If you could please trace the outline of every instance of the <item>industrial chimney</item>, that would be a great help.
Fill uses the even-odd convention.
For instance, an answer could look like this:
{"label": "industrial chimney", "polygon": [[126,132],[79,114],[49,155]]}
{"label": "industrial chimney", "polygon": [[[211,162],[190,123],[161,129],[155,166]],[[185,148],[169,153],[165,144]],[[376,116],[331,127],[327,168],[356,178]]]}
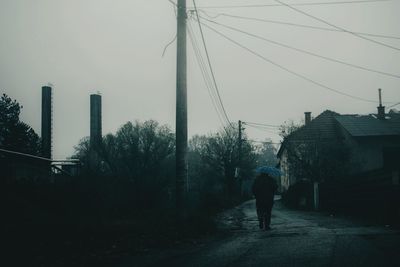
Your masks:
{"label": "industrial chimney", "polygon": [[382,91],[379,87],[378,91],[379,89],[379,106],[377,107],[378,111],[378,119],[383,120],[385,119],[385,106],[382,106],[382,100],[381,91]]}
{"label": "industrial chimney", "polygon": [[52,87],[48,86],[43,86],[42,89],[42,113],[41,130],[42,152],[42,156],[46,158],[51,159],[52,157]]}
{"label": "industrial chimney", "polygon": [[102,138],[102,120],[101,95],[99,94],[91,94],[90,97],[90,143],[92,147],[97,147],[101,144]]}
{"label": "industrial chimney", "polygon": [[305,125],[308,125],[311,121],[311,112],[307,112],[303,113],[305,114]]}

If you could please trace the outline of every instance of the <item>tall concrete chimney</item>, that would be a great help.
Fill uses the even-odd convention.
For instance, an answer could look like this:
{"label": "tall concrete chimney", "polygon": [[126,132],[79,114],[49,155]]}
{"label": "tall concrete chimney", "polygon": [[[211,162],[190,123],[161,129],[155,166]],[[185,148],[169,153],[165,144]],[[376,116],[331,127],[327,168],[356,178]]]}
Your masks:
{"label": "tall concrete chimney", "polygon": [[51,159],[52,157],[52,87],[48,86],[43,86],[42,89],[42,113],[41,130],[42,152],[42,156],[46,158]]}
{"label": "tall concrete chimney", "polygon": [[305,116],[305,125],[308,125],[311,121],[311,112],[304,112]]}
{"label": "tall concrete chimney", "polygon": [[90,143],[92,147],[97,147],[101,144],[102,138],[102,110],[101,95],[99,94],[91,94],[90,97]]}
{"label": "tall concrete chimney", "polygon": [[379,106],[377,107],[378,111],[378,116],[377,114],[378,119],[383,120],[385,119],[385,106],[382,106],[382,100],[381,91],[382,91],[379,87],[378,91],[379,89]]}

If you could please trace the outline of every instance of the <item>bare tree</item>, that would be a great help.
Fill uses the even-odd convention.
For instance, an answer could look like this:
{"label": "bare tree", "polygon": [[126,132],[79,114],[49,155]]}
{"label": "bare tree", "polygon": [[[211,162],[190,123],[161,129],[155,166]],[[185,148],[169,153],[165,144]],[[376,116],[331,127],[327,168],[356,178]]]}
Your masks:
{"label": "bare tree", "polygon": [[257,165],[260,166],[266,165],[269,166],[275,166],[277,163],[277,150],[273,143],[272,142],[267,140],[260,145],[256,147],[257,159]]}
{"label": "bare tree", "polygon": [[347,172],[349,165],[349,155],[350,157],[349,147],[339,138],[324,138],[320,132],[318,132],[312,137],[309,136],[295,135],[302,127],[292,122],[289,122],[281,127],[281,135],[283,138],[283,144],[287,154],[290,172],[295,176],[295,179],[301,179],[319,182],[330,180],[343,176]]}
{"label": "bare tree", "polygon": [[241,178],[250,177],[256,165],[256,159],[255,148],[249,142],[242,142],[241,157],[239,157],[239,150],[237,132],[233,127],[222,130],[218,133],[207,136],[196,136],[192,138],[189,144],[190,151],[189,172],[192,177],[196,180],[201,179],[200,185],[203,186],[203,190],[208,192],[212,191],[224,197],[230,201],[234,201],[236,199],[240,199],[240,179],[234,175],[236,168],[240,168],[240,174]]}

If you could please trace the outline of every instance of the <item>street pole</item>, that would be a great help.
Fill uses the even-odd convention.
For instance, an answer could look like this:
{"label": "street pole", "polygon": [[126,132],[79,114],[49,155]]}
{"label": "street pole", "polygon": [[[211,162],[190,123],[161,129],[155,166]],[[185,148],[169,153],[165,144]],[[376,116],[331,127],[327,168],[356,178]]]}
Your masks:
{"label": "street pole", "polygon": [[186,0],[177,0],[177,61],[176,84],[176,205],[178,218],[182,218],[184,206],[184,195],[185,181],[187,181],[188,170],[187,161],[188,132],[187,125],[187,74],[186,51],[186,22],[187,18],[186,9]]}
{"label": "street pole", "polygon": [[242,148],[242,122],[240,119],[238,122],[238,151],[239,155],[238,158],[239,164],[239,168],[241,165],[241,160],[242,154],[241,156]]}
{"label": "street pole", "polygon": [[242,122],[240,119],[238,122],[238,174],[239,184],[240,196],[242,193],[242,179],[241,175],[242,159]]}

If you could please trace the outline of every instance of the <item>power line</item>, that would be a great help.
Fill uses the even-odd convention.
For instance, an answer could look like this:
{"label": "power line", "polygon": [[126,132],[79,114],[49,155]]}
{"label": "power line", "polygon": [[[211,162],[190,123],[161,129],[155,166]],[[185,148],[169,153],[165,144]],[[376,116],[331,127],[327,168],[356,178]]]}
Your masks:
{"label": "power line", "polygon": [[[335,28],[331,28],[316,26],[301,24],[289,22],[274,20],[265,19],[250,17],[236,15],[225,13],[214,13],[217,14],[213,16],[209,14],[203,10],[198,11],[204,14],[208,17],[214,19],[215,19],[221,16],[240,19],[260,22],[264,22],[284,25],[304,28],[308,28],[318,30],[328,31],[335,32],[344,32],[341,30],[339,30]],[[370,33],[351,31],[353,33],[360,35],[383,38],[392,39],[398,39],[399,41],[400,37],[398,36],[386,35],[380,34]]]}
{"label": "power line", "polygon": [[400,75],[394,74],[365,67],[351,63],[336,59],[328,57],[312,52],[302,49],[297,48],[286,44],[282,43],[254,34],[242,30],[237,28],[233,27],[214,21],[201,17],[205,20],[218,25],[229,29],[234,31],[239,32],[258,39],[261,40],[289,49],[306,54],[316,57],[321,58],[325,60],[337,63],[351,67],[379,74],[396,78],[400,78]]}
{"label": "power line", "polygon": [[222,33],[218,31],[206,24],[202,23],[203,25],[209,29],[214,32],[238,46],[254,55],[271,64],[291,74],[309,82],[317,86],[336,93],[345,96],[361,101],[372,103],[376,103],[378,101],[367,99],[349,94],[330,87],[318,82],[311,79],[303,75],[289,69],[267,58],[236,41]]}
{"label": "power line", "polygon": [[208,51],[205,40],[201,25],[199,15],[197,11],[197,8],[195,0],[193,0],[193,2],[197,18],[197,20],[201,36],[201,37],[205,51],[208,64],[211,74],[215,88],[215,89],[217,93],[218,99],[220,103],[225,117],[229,123],[230,127],[233,127],[231,122],[230,121],[223,104],[216,81],[213,69],[211,63]]}
{"label": "power line", "polygon": [[394,107],[400,104],[400,102],[397,103],[392,105],[387,108],[390,108]]}
{"label": "power line", "polygon": [[282,144],[280,142],[276,142],[264,141],[249,139],[247,139],[244,141],[256,143],[269,144],[278,145]]}
{"label": "power line", "polygon": [[164,57],[165,53],[168,48],[177,38],[177,33],[172,40],[165,46],[162,54],[162,57]]}
{"label": "power line", "polygon": [[[375,2],[387,2],[392,0],[362,0],[358,1],[344,1],[324,2],[315,2],[295,3],[294,3],[290,5],[299,6],[308,6],[329,5],[350,4],[372,3]],[[231,5],[211,6],[199,6],[199,8],[210,9],[214,9],[233,8],[247,8],[268,7],[278,7],[283,5],[281,4],[249,4],[247,5]]]}
{"label": "power line", "polygon": [[213,106],[217,114],[219,120],[223,129],[229,137],[229,134],[225,126],[228,122],[224,120],[220,106],[218,106],[218,102],[216,98],[215,92],[212,88],[213,84],[210,77],[208,72],[198,44],[192,28],[190,23],[188,23],[188,31],[190,40],[195,54],[196,60],[201,71],[202,76],[208,92]]}
{"label": "power line", "polygon": [[195,35],[190,22],[188,24],[188,30],[189,36],[192,46],[193,49],[195,53],[196,60],[199,66],[204,82],[206,86],[213,106],[217,114],[219,120],[221,124],[222,128],[229,137],[229,133],[227,130],[225,125],[230,123],[224,118],[224,117],[216,95],[215,90],[213,90],[213,84],[205,63],[201,52],[200,46],[199,46]]}
{"label": "power line", "polygon": [[252,125],[246,124],[246,125],[255,129],[257,129],[265,132],[272,133],[276,135],[279,135],[278,131],[279,131],[278,129],[272,130],[273,129],[268,129],[264,127]]}
{"label": "power line", "polygon": [[195,53],[197,63],[198,63],[202,75],[210,97],[215,110],[221,123],[221,125],[226,133],[228,134],[227,129],[226,131],[225,125],[229,124],[229,123],[223,115],[223,112],[219,102],[217,99],[217,96],[215,90],[213,90],[213,83],[206,66],[206,64],[203,58],[200,47],[198,44],[196,37],[192,28],[192,27],[191,23],[188,23],[188,31],[190,40]]}
{"label": "power line", "polygon": [[378,41],[368,38],[353,32],[347,30],[341,27],[335,25],[327,21],[315,16],[301,10],[291,5],[285,3],[279,0],[275,0],[275,2],[279,3],[295,11],[313,19],[318,21],[335,28],[342,31],[350,34],[357,37],[376,44],[390,48],[395,50],[400,51],[400,48],[395,47]]}
{"label": "power line", "polygon": [[255,125],[269,127],[278,128],[282,127],[279,125],[274,125],[261,123],[257,123],[251,122],[243,121],[244,124],[251,125]]}
{"label": "power line", "polygon": [[170,0],[166,0],[176,7],[177,5],[174,1]]}
{"label": "power line", "polygon": [[188,30],[189,36],[195,56],[197,62],[201,71],[205,84],[208,89],[209,94],[215,109],[216,109],[218,115],[220,116],[219,111],[216,105],[218,105],[217,104],[212,93],[211,86],[211,81],[208,74],[204,61],[197,43],[197,41],[193,31],[190,22],[188,25]]}
{"label": "power line", "polygon": [[218,105],[212,90],[212,83],[207,71],[204,61],[199,48],[190,23],[188,23],[188,32],[189,36],[195,56],[197,62],[201,72],[205,85],[207,89],[213,106],[221,123],[221,124],[224,128],[224,122],[222,116],[218,107]]}

